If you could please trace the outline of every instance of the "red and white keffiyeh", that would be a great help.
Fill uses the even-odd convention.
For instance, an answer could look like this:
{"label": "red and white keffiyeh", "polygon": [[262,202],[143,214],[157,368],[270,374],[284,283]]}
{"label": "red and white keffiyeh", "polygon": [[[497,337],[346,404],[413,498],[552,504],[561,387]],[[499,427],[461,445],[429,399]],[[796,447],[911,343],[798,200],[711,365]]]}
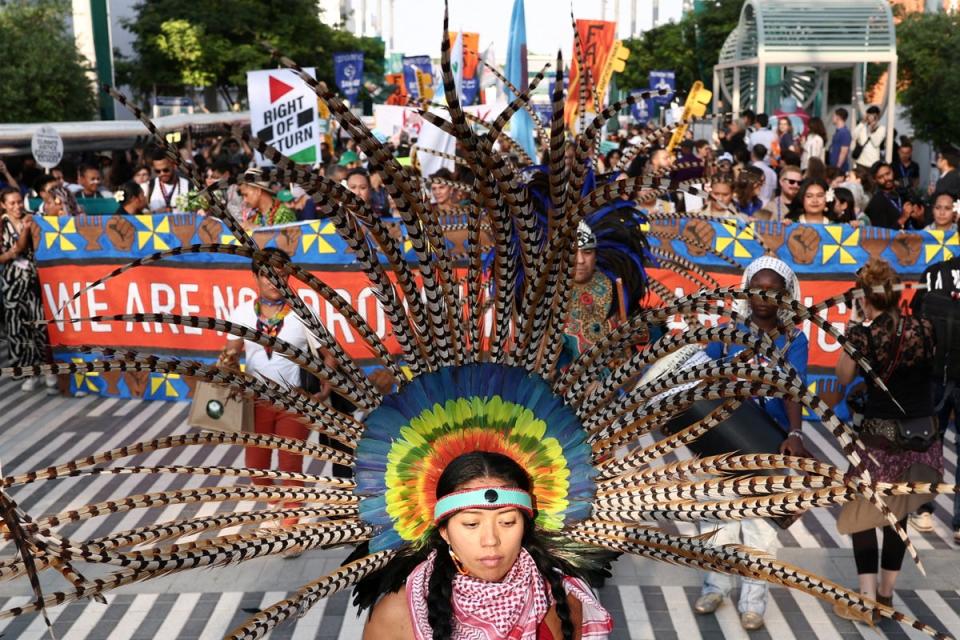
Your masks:
{"label": "red and white keffiyeh", "polygon": [[[536,640],[539,627],[553,603],[547,583],[541,575],[533,559],[525,549],[521,549],[518,559],[502,582],[489,582],[468,576],[458,575],[454,577],[452,596],[454,619],[452,640]],[[432,630],[428,621],[427,592],[436,552],[432,552],[428,559],[416,567],[406,582],[407,597],[416,640],[432,640]],[[582,640],[604,640],[612,628],[612,619],[593,595],[588,586],[579,579],[565,577],[564,584],[567,592],[581,601],[583,613]]]}

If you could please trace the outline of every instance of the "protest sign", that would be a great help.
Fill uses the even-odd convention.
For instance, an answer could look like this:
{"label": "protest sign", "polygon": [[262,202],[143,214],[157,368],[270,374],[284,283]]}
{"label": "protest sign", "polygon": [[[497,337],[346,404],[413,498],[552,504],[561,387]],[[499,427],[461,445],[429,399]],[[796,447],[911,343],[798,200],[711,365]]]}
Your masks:
{"label": "protest sign", "polygon": [[363,78],[364,59],[362,52],[349,52],[347,53],[337,53],[333,54],[335,79],[337,85],[344,97],[354,106],[357,102]]}
{"label": "protest sign", "polygon": [[[316,94],[292,69],[249,71],[247,77],[248,95],[250,106],[251,129],[257,138],[277,148],[280,152],[301,164],[313,164],[320,160],[319,135]],[[258,164],[269,165],[269,161],[258,154]],[[315,78],[315,69],[306,67],[305,72]]]}
{"label": "protest sign", "polygon": [[59,164],[63,155],[63,142],[61,137],[57,131],[52,126],[44,125],[34,131],[31,140],[31,152],[38,165],[48,170],[53,168]]}
{"label": "protest sign", "polygon": [[574,54],[571,65],[569,87],[566,98],[565,115],[568,130],[574,131],[579,115],[579,99],[581,86],[586,89],[586,112],[596,112],[598,106],[594,104],[594,94],[598,89],[600,79],[605,65],[614,47],[616,36],[616,22],[596,20],[576,20],[574,51],[578,50],[577,39],[579,37],[579,46],[586,69],[582,68],[579,58]]}

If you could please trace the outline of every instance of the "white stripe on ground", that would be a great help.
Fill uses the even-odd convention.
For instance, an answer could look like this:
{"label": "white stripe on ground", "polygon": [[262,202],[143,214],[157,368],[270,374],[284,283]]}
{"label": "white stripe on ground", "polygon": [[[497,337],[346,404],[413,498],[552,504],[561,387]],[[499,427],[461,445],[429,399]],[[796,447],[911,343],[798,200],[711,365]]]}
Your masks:
{"label": "white stripe on ground", "polygon": [[132,602],[122,617],[116,622],[113,630],[107,638],[107,640],[126,640],[133,637],[140,626],[143,622],[157,598],[159,594],[137,594]]}
{"label": "white stripe on ground", "polygon": [[634,585],[625,585],[618,587],[627,626],[628,636],[633,640],[652,640],[655,636],[647,610],[641,589]]}
{"label": "white stripe on ground", "polygon": [[661,587],[672,622],[677,635],[685,640],[696,640],[702,638],[683,586],[665,586]]}
{"label": "white stripe on ground", "polygon": [[780,640],[795,640],[790,624],[785,618],[777,603],[775,598],[768,594],[764,619],[765,619],[765,627],[773,638]]}
{"label": "white stripe on ground", "polygon": [[344,612],[342,625],[338,636],[338,640],[358,640],[362,637],[365,621],[365,617],[358,616],[358,611],[351,601],[348,605]]}
{"label": "white stripe on ground", "polygon": [[229,630],[229,626],[235,613],[239,606],[242,598],[243,592],[227,592],[222,594],[213,609],[207,623],[199,636],[201,638],[222,638]]}
{"label": "white stripe on ground", "polygon": [[291,636],[291,640],[313,640],[320,635],[320,629],[323,623],[323,617],[328,599],[325,598],[320,600],[310,608],[303,617],[295,621],[296,625]]}
{"label": "white stripe on ground", "polygon": [[960,617],[948,603],[935,590],[916,590],[918,596],[937,618],[941,626],[941,631],[947,631],[956,634],[960,633]]}
{"label": "white stripe on ground", "polygon": [[91,409],[87,414],[90,417],[98,417],[103,415],[119,402],[120,402],[120,398],[108,398]]}
{"label": "white stripe on ground", "polygon": [[70,628],[59,640],[85,640],[90,633],[97,625],[115,599],[115,596],[107,594],[105,597],[107,601],[107,605],[105,605],[93,602],[85,606],[81,614]]}
{"label": "white stripe on ground", "polygon": [[179,635],[189,618],[191,613],[195,608],[201,595],[200,593],[186,593],[178,596],[168,612],[164,621],[154,636],[153,640],[170,640],[175,638]]}
{"label": "white stripe on ground", "polygon": [[843,636],[838,631],[828,614],[824,612],[818,599],[808,594],[795,589],[785,589],[796,602],[800,611],[819,640],[843,640]]}

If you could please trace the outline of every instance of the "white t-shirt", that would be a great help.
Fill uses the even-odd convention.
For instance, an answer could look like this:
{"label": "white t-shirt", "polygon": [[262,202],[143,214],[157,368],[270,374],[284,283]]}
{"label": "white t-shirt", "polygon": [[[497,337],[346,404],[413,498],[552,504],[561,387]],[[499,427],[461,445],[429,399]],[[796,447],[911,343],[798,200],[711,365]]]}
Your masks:
{"label": "white t-shirt", "polygon": [[[286,357],[275,352],[269,358],[263,346],[248,340],[244,340],[245,372],[262,380],[270,380],[288,388],[301,386],[300,367]],[[305,351],[308,347],[306,329],[298,316],[291,312],[284,319],[283,324],[277,337],[282,340]],[[231,313],[229,321],[253,330],[257,330],[257,318],[253,301],[237,306]]]}
{"label": "white t-shirt", "polygon": [[753,161],[752,165],[762,170],[765,177],[764,182],[761,188],[759,196],[761,200],[765,204],[773,199],[778,182],[776,173],[763,161]]}
{"label": "white t-shirt", "polygon": [[861,154],[855,161],[856,164],[867,168],[870,168],[881,159],[881,152],[880,147],[884,142],[886,135],[886,131],[884,125],[879,125],[871,134],[865,122],[861,122],[857,126],[853,136],[853,145],[859,143],[864,145]]}
{"label": "white t-shirt", "polygon": [[[175,183],[172,185],[161,184],[158,178],[154,178],[142,184],[141,187],[145,194],[149,196],[148,208],[152,212],[162,211],[168,208],[175,212],[177,197],[190,191],[190,183],[185,177],[178,177]],[[153,188],[151,193],[151,184]]]}
{"label": "white t-shirt", "polygon": [[773,141],[777,138],[776,132],[768,128],[755,130],[749,137],[748,147],[751,152],[755,145],[760,144],[764,146],[768,153],[767,160],[772,154]]}

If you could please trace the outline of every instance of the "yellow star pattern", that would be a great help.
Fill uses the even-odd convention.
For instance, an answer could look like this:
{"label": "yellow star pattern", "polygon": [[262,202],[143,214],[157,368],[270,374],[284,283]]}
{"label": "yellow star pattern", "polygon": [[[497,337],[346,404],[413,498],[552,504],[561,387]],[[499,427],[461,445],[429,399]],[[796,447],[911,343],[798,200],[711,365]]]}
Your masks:
{"label": "yellow star pattern", "polygon": [[[960,254],[960,235],[955,231],[947,232],[940,230],[930,230],[928,232],[937,243],[926,243],[924,246],[926,264],[952,259],[956,255]],[[942,252],[942,256],[938,255]]]}
{"label": "yellow star pattern", "polygon": [[62,251],[76,251],[77,247],[73,242],[66,234],[77,234],[75,219],[71,217],[63,219],[56,217],[45,217],[45,219],[52,227],[54,231],[48,231],[44,233],[45,248],[49,249],[56,244],[58,249]]}
{"label": "yellow star pattern", "polygon": [[849,228],[845,225],[825,225],[824,228],[828,235],[834,240],[835,244],[823,244],[822,264],[827,264],[835,255],[839,254],[839,262],[843,265],[850,265],[857,264],[857,259],[846,247],[859,247],[860,241],[860,228],[855,228],[845,239],[843,236],[844,231]]}
{"label": "yellow star pattern", "polygon": [[223,233],[220,238],[220,244],[229,245],[239,245],[240,243],[239,239],[231,233]]}
{"label": "yellow star pattern", "polygon": [[[99,393],[99,389],[92,379],[101,377],[99,372],[75,372],[73,375],[76,391]],[[76,363],[84,363],[85,361],[80,358],[71,358],[71,362]]]}
{"label": "yellow star pattern", "polygon": [[170,233],[170,225],[168,216],[160,216],[155,218],[153,215],[136,215],[137,220],[146,227],[146,230],[138,230],[137,235],[137,241],[138,249],[144,249],[148,244],[152,242],[152,244],[149,248],[156,251],[165,251],[169,249],[169,246],[159,234],[164,233]]}
{"label": "yellow star pattern", "polygon": [[181,379],[181,374],[153,374],[150,379],[151,394],[156,394],[162,388],[163,395],[168,398],[178,398],[179,394],[174,384],[170,380]]}
{"label": "yellow star pattern", "polygon": [[316,243],[316,251],[321,254],[336,253],[336,249],[326,240],[324,236],[336,235],[335,227],[332,222],[314,221],[307,225],[309,231],[305,231],[303,235],[303,249],[304,253],[308,252]]}
{"label": "yellow star pattern", "polygon": [[723,252],[733,245],[733,256],[736,258],[752,258],[753,256],[749,250],[741,241],[754,241],[756,238],[755,231],[755,227],[753,223],[747,223],[741,229],[736,220],[722,220],[721,227],[730,235],[717,237],[715,243],[715,247],[718,252]]}

